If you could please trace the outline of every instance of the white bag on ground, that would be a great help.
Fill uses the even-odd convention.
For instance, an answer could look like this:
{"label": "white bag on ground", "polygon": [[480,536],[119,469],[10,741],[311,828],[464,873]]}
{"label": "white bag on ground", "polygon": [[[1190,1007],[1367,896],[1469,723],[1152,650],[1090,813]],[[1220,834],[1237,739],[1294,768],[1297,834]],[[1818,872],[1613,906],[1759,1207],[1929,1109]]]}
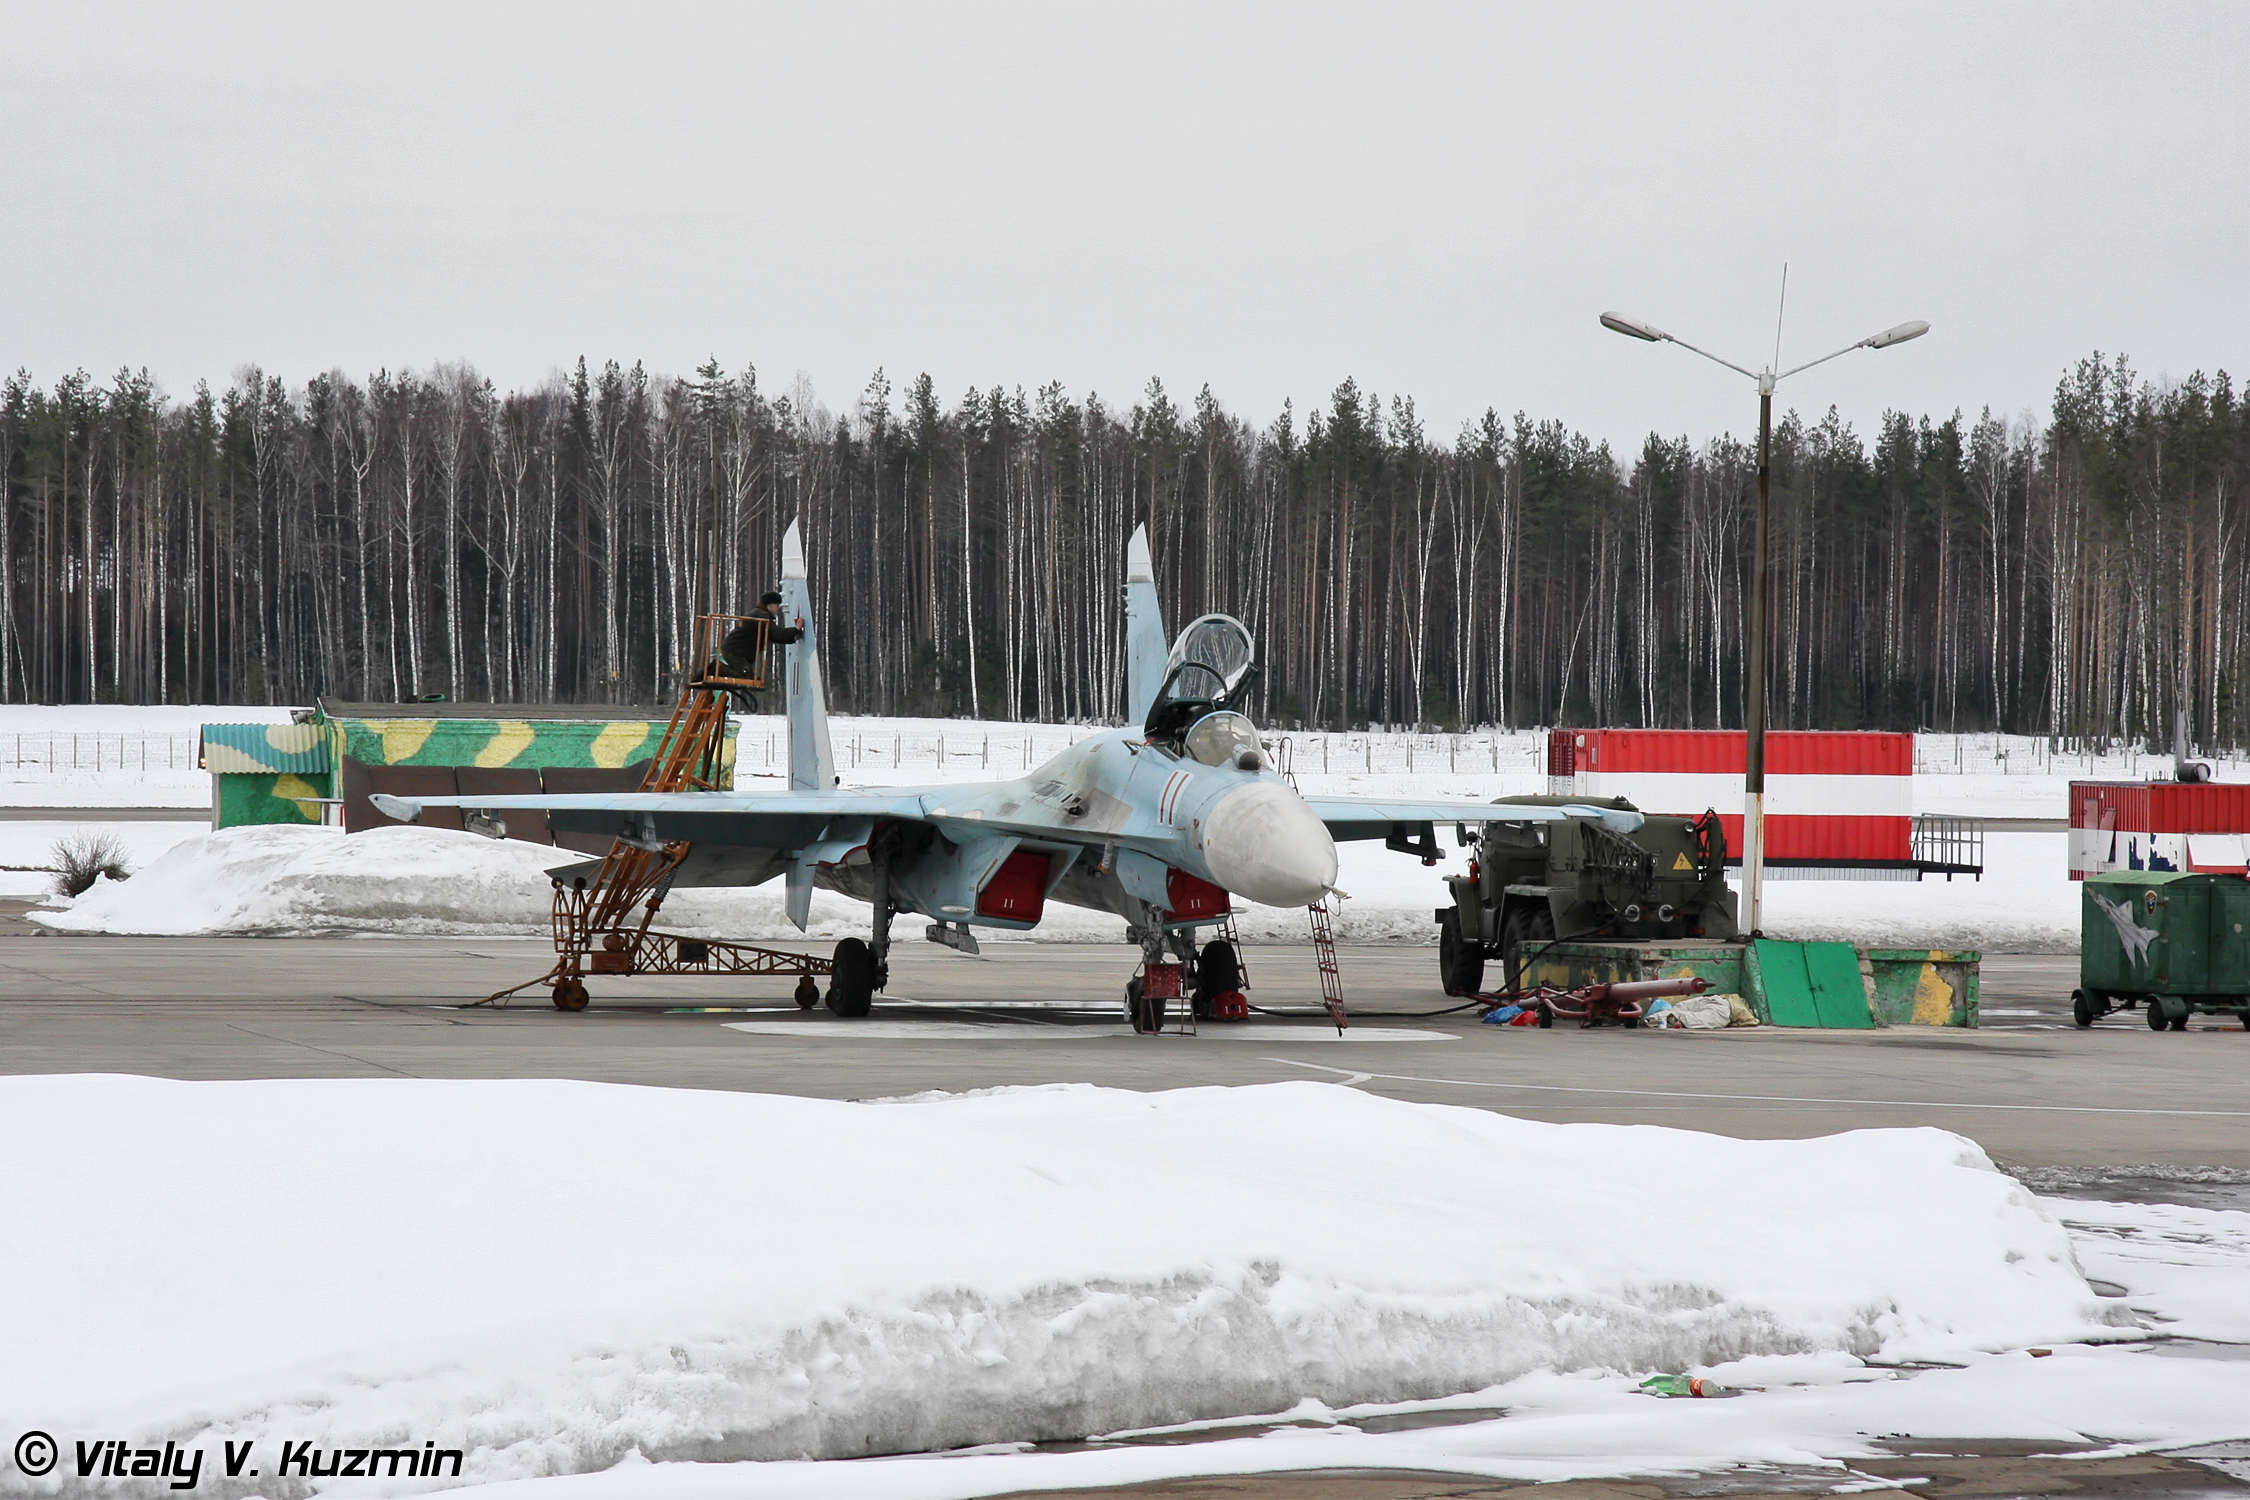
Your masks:
{"label": "white bag on ground", "polygon": [[1675,998],[1666,1014],[1671,1025],[1685,1029],[1723,1029],[1733,1024],[1729,996],[1722,994],[1705,994]]}

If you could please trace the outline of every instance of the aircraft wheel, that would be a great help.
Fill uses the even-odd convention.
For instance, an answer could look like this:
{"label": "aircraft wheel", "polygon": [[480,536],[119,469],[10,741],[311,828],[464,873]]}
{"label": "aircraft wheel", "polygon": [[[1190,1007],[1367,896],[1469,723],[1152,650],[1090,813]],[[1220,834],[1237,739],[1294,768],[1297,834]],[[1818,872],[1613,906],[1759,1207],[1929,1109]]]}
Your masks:
{"label": "aircraft wheel", "polygon": [[1144,999],[1142,980],[1135,976],[1125,987],[1127,1016],[1134,1031],[1143,1035],[1161,1031],[1165,1020],[1166,1004],[1162,997]]}
{"label": "aircraft wheel", "polygon": [[557,982],[553,989],[552,1000],[556,1009],[568,1012],[579,1012],[585,1010],[589,1002],[589,994],[583,982],[573,978],[567,978]]}
{"label": "aircraft wheel", "polygon": [[2154,996],[2144,997],[2147,1024],[2152,1031],[2165,1031],[2169,1024],[2164,1007]]}
{"label": "aircraft wheel", "polygon": [[826,999],[827,1007],[836,1015],[849,1018],[864,1017],[869,1013],[875,989],[875,965],[871,949],[862,939],[846,937],[835,946],[833,957],[833,971]]}
{"label": "aircraft wheel", "polygon": [[1195,969],[1196,977],[1192,1000],[1194,1013],[1198,1018],[1209,1019],[1214,1016],[1214,1003],[1218,997],[1241,989],[1241,965],[1233,945],[1222,939],[1214,939],[1201,949]]}
{"label": "aircraft wheel", "polygon": [[815,979],[809,974],[800,977],[794,992],[794,1000],[801,1010],[810,1010],[820,1003],[822,997],[820,989]]}
{"label": "aircraft wheel", "polygon": [[2081,1029],[2089,1029],[2096,1017],[2090,999],[2084,991],[2073,991],[2072,1002],[2072,1014],[2075,1026]]}
{"label": "aircraft wheel", "polygon": [[2181,1015],[2171,1018],[2168,1023],[2170,1030],[2183,1032],[2188,1029],[2189,1013],[2184,1011]]}
{"label": "aircraft wheel", "polygon": [[1481,945],[1464,942],[1460,935],[1460,911],[1455,907],[1445,912],[1439,919],[1438,958],[1444,993],[1456,997],[1476,994],[1481,991],[1485,954]]}

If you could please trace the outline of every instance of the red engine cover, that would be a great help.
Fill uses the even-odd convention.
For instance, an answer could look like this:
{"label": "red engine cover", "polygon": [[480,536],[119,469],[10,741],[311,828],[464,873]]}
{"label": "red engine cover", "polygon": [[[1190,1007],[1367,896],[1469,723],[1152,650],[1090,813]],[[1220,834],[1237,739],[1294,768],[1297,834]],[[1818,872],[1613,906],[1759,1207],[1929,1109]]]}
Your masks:
{"label": "red engine cover", "polygon": [[1170,869],[1167,882],[1167,901],[1170,917],[1175,920],[1215,918],[1226,915],[1232,901],[1228,892],[1214,884],[1177,869]]}
{"label": "red engine cover", "polygon": [[1051,856],[1043,852],[1018,850],[1007,858],[978,894],[977,915],[989,918],[1034,923],[1041,919],[1051,866]]}

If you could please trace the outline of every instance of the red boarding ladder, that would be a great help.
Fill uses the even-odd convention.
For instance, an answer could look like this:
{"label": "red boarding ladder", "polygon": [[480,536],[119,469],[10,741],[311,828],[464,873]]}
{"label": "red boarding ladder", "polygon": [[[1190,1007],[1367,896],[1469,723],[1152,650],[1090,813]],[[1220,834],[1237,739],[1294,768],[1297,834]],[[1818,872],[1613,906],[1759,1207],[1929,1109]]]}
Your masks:
{"label": "red boarding ladder", "polygon": [[[797,976],[797,1004],[806,1009],[820,1002],[816,978],[833,975],[833,960],[724,940],[691,938],[651,928],[674,878],[692,848],[687,841],[654,841],[644,837],[617,839],[592,875],[554,884],[552,927],[557,959],[547,973],[495,993],[478,1004],[505,1004],[512,995],[541,984],[550,987],[555,1008],[577,1012],[589,1004],[585,975],[702,974]],[[713,614],[699,617],[694,634],[696,671],[684,687],[640,788],[644,792],[713,791],[723,777],[729,697],[765,686],[766,618]],[[743,675],[727,675],[718,653],[727,632],[744,623],[756,627],[756,647]]]}
{"label": "red boarding ladder", "polygon": [[[1339,966],[1335,950],[1331,916],[1325,896],[1308,906],[1311,933],[1320,979],[1323,1001],[1340,1034],[1348,1027]],[[1294,791],[1297,786],[1293,770],[1293,743],[1285,738],[1278,748],[1278,770]],[[1230,938],[1233,924],[1230,917],[1227,925]]]}
{"label": "red boarding ladder", "polygon": [[1321,982],[1323,1001],[1333,1022],[1341,1034],[1348,1026],[1339,967],[1334,942],[1331,916],[1325,898],[1308,906],[1312,938]]}

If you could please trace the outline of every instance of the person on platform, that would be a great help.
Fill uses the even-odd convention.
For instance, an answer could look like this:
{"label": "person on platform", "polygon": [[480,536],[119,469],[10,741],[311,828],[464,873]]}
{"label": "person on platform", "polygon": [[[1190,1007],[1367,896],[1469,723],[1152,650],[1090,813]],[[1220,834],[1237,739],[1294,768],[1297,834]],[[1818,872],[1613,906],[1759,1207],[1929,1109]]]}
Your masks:
{"label": "person on platform", "polygon": [[[761,622],[766,645],[784,646],[798,643],[804,636],[802,619],[790,624],[782,619],[783,597],[779,592],[768,592],[761,596],[755,616],[739,623],[723,637],[717,657],[707,670],[710,676],[728,678],[755,678],[761,675],[760,646]],[[734,695],[747,712],[751,707],[750,692],[738,688]]]}

